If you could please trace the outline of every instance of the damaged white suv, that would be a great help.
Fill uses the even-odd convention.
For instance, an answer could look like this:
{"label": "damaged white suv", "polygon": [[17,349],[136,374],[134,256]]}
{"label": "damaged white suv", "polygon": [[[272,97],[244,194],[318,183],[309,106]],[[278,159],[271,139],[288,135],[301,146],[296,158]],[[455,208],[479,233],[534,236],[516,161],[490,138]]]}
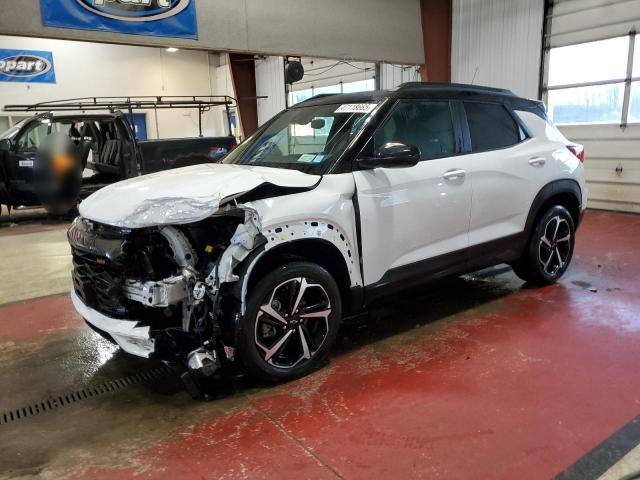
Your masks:
{"label": "damaged white suv", "polygon": [[517,275],[536,284],[554,283],[565,271],[572,257],[575,232],[586,204],[582,146],[568,142],[547,119],[542,103],[520,98],[507,91],[475,86],[411,83],[394,90],[314,97],[276,116],[218,164],[199,165],[135,178],[106,187],[85,200],[68,234],[73,253],[73,305],[92,327],[132,354],[180,363],[201,375],[211,375],[225,363],[240,361],[251,373],[272,379],[287,379],[305,374],[324,361],[333,347],[341,320],[362,312],[372,300],[442,276],[460,274],[503,262],[512,264]]}

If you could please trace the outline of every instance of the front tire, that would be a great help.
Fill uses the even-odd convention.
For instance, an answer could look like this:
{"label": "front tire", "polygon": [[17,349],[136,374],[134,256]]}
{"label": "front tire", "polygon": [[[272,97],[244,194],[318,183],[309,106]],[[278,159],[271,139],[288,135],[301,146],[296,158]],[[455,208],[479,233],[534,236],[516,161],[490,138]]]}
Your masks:
{"label": "front tire", "polygon": [[548,209],[543,215],[539,217],[535,225],[530,239],[523,256],[511,266],[518,277],[532,284],[539,285],[549,285],[555,283],[566,271],[571,261],[574,248],[575,236],[575,227],[572,217],[565,207],[557,205]]}
{"label": "front tire", "polygon": [[340,292],[334,279],[325,269],[316,264],[308,262],[292,262],[278,268],[263,278],[250,292],[241,332],[239,354],[247,370],[255,376],[272,381],[285,381],[305,375],[322,365],[327,358],[335,342],[342,314]]}

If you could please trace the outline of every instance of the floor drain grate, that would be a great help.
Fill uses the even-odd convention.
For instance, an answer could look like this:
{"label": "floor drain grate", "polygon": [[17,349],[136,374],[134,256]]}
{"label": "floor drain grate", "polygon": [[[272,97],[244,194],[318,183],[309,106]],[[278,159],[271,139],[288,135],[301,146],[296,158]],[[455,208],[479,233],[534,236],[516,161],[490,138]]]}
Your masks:
{"label": "floor drain grate", "polygon": [[158,379],[173,373],[171,368],[164,366],[158,367],[136,373],[122,378],[105,382],[94,386],[90,386],[77,391],[72,392],[29,405],[5,412],[0,415],[0,425],[6,424],[22,420],[47,411],[53,410],[76,403],[81,401],[117,391],[129,386]]}

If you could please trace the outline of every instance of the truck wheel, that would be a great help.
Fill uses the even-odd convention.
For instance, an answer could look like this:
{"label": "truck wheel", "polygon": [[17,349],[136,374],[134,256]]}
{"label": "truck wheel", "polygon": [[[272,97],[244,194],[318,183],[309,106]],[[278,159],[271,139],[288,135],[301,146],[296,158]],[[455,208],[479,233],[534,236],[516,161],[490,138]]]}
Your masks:
{"label": "truck wheel", "polygon": [[274,381],[290,380],[310,373],[326,360],[335,342],[341,318],[341,300],[338,287],[332,276],[323,268],[316,264],[302,261],[285,264],[263,278],[249,294],[246,312],[243,320],[239,349],[239,354],[248,371],[261,378]]}
{"label": "truck wheel", "polygon": [[565,207],[557,205],[547,210],[537,221],[524,254],[519,260],[512,265],[513,269],[517,276],[526,281],[538,285],[549,285],[556,282],[566,271],[571,261],[575,242],[575,229],[573,219]]}

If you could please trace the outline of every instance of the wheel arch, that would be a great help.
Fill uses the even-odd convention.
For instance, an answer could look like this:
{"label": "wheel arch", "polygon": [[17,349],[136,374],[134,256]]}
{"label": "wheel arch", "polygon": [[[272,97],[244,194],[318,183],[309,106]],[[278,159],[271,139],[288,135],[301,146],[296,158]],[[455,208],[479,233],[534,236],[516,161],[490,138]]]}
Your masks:
{"label": "wheel arch", "polygon": [[336,281],[341,295],[344,311],[347,312],[353,301],[353,281],[346,261],[343,254],[337,246],[328,240],[320,238],[305,238],[291,240],[269,248],[261,248],[250,255],[245,261],[240,277],[241,290],[238,295],[242,305],[243,314],[247,297],[260,279],[266,274],[279,266],[292,261],[308,261],[317,264],[329,272]]}
{"label": "wheel arch", "polygon": [[565,207],[571,215],[576,230],[581,220],[582,210],[581,198],[582,200],[582,192],[579,183],[572,179],[561,179],[549,183],[540,190],[534,199],[527,218],[525,226],[525,235],[528,241],[537,219],[550,207],[554,205],[560,205]]}

